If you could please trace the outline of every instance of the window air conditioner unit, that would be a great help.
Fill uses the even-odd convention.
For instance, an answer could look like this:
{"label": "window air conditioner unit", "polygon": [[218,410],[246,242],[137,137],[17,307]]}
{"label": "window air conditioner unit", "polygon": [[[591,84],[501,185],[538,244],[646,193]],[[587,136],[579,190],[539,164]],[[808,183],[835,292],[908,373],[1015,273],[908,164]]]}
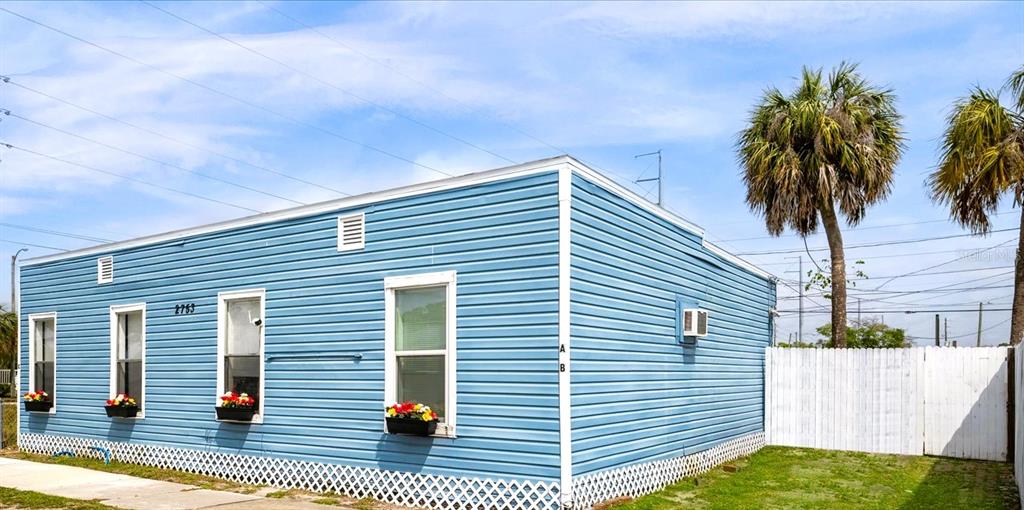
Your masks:
{"label": "window air conditioner unit", "polygon": [[694,337],[703,337],[707,335],[708,323],[708,311],[700,309],[683,309],[683,336]]}

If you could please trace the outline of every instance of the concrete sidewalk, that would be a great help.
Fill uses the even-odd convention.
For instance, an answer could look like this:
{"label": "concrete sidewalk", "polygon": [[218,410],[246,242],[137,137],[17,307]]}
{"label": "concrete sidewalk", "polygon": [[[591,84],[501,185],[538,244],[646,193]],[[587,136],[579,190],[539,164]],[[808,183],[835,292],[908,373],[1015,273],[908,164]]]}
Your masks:
{"label": "concrete sidewalk", "polygon": [[120,508],[138,510],[195,510],[215,507],[226,510],[247,510],[270,509],[295,510],[326,510],[346,507],[320,505],[311,502],[268,498],[231,492],[202,489],[189,485],[97,471],[76,467],[27,461],[0,457],[0,486],[83,500],[97,500],[104,504]]}

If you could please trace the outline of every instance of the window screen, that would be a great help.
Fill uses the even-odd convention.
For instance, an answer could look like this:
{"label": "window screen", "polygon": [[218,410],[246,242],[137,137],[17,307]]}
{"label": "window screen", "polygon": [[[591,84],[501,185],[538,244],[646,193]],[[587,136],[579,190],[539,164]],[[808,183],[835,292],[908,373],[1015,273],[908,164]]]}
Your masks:
{"label": "window screen", "polygon": [[35,387],[30,391],[44,391],[55,400],[55,381],[54,370],[55,348],[55,319],[34,320],[34,333],[33,366]]}
{"label": "window screen", "polygon": [[116,392],[126,394],[134,398],[140,407],[143,405],[142,398],[143,370],[143,314],[141,310],[117,314],[117,326],[116,347],[117,351],[116,382]]}
{"label": "window screen", "polygon": [[254,324],[254,320],[261,317],[261,300],[257,298],[231,300],[226,302],[226,345],[224,361],[224,390],[247,394],[255,399],[257,411],[261,402],[260,395],[260,348],[261,334],[260,327]]}
{"label": "window screen", "polygon": [[431,407],[443,422],[445,418],[447,322],[447,288],[443,286],[395,290],[395,348],[397,371],[397,401],[418,401]]}

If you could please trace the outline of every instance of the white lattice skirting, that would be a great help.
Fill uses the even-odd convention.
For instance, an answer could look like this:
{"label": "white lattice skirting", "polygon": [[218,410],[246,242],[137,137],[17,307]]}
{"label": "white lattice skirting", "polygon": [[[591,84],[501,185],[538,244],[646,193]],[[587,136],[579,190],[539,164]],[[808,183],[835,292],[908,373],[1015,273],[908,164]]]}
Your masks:
{"label": "white lattice skirting", "polygon": [[697,453],[669,459],[631,465],[624,467],[584,475],[573,480],[574,509],[588,509],[598,503],[612,499],[626,496],[637,497],[657,491],[674,482],[706,472],[720,464],[755,452],[765,446],[764,433],[757,433],[729,441]]}
{"label": "white lattice skirting", "polygon": [[21,449],[29,452],[50,455],[63,450],[73,450],[76,455],[98,457],[97,452],[88,449],[92,446],[100,446],[110,450],[112,458],[122,462],[167,468],[223,478],[242,483],[301,489],[319,492],[333,492],[357,498],[370,497],[393,504],[444,510],[549,510],[558,508],[559,484],[554,482],[468,478],[420,474],[269,457],[253,456],[53,435],[21,434],[18,439]]}

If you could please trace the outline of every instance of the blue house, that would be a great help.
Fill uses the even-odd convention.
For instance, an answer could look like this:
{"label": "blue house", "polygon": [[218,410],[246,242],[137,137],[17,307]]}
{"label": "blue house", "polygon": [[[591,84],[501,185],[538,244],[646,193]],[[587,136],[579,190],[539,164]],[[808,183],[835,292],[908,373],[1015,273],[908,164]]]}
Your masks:
{"label": "blue house", "polygon": [[[54,403],[47,412],[20,411],[19,442],[24,450],[40,453],[105,446],[115,459],[218,476],[239,481],[371,497],[398,504],[434,508],[584,509],[609,498],[640,495],[759,448],[763,443],[763,356],[772,336],[775,279],[706,240],[700,228],[626,190],[569,156],[555,158],[32,259],[21,268],[21,388],[50,392]],[[426,401],[441,415],[437,432],[428,438],[387,433],[383,406],[402,400]],[[258,401],[252,421],[218,420],[215,407],[226,390],[246,391]],[[135,418],[107,418],[103,402],[121,391],[136,397],[142,408]]]}

